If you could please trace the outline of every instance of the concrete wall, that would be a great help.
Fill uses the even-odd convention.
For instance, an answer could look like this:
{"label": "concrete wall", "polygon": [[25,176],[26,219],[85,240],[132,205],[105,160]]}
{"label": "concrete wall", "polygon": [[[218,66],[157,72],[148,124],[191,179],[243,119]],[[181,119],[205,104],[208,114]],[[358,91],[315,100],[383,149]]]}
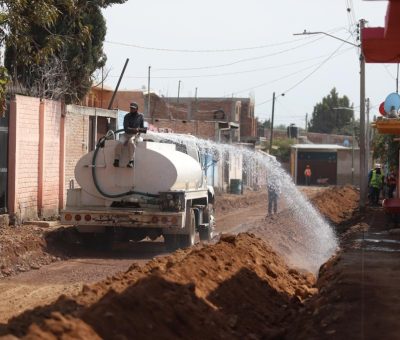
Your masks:
{"label": "concrete wall", "polygon": [[352,183],[352,150],[337,150],[337,185],[353,184],[359,186],[360,177],[359,174],[360,167],[359,158],[359,149],[354,149],[354,183]]}

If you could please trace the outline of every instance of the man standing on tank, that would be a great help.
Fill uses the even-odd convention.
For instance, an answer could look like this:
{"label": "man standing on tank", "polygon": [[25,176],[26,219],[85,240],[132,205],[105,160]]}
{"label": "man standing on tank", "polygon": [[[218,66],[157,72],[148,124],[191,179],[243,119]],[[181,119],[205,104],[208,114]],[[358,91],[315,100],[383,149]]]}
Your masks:
{"label": "man standing on tank", "polygon": [[119,167],[119,161],[121,156],[122,150],[122,146],[127,146],[129,153],[129,161],[126,167],[133,168],[134,164],[135,140],[136,135],[141,131],[138,129],[144,128],[144,121],[143,114],[138,112],[138,104],[133,101],[130,105],[130,112],[125,115],[123,125],[125,133],[122,136],[121,142],[116,147],[115,152],[114,167]]}

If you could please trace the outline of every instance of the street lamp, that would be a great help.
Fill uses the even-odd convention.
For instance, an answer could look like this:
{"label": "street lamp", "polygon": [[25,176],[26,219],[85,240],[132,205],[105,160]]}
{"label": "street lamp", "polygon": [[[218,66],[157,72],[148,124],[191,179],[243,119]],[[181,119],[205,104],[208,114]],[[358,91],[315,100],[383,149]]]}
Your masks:
{"label": "street lamp", "polygon": [[[365,114],[365,59],[360,45],[355,44],[342,39],[325,32],[317,31],[319,32],[307,32],[305,29],[303,33],[297,33],[293,35],[311,35],[322,34],[335,39],[359,48],[360,48],[360,196],[359,205],[360,211],[364,211],[366,203],[367,195],[367,182],[366,159],[366,146],[365,133],[366,129]],[[365,20],[361,19],[359,23],[360,37],[365,26]]]}
{"label": "street lamp", "polygon": [[[270,138],[269,153],[272,154],[273,135],[274,121],[274,120],[275,102],[277,97],[275,96],[275,92],[273,92],[272,107],[272,111],[271,120],[270,125],[271,123],[270,130]],[[285,96],[285,93],[283,93],[279,96]]]}

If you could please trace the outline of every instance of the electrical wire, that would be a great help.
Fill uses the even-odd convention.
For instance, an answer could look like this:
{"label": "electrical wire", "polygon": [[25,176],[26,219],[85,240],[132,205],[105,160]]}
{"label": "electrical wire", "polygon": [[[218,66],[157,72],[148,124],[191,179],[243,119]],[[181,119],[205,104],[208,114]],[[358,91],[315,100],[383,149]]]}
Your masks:
{"label": "electrical wire", "polygon": [[[305,81],[315,73],[325,64],[330,60],[331,60],[336,53],[341,49],[344,44],[344,42],[342,42],[339,46],[339,47],[334,50],[328,58],[327,58],[320,64],[311,72],[306,76],[289,88],[282,93],[279,97],[284,95],[292,90],[301,84]],[[270,99],[257,104],[257,105],[254,106],[259,106],[269,102],[273,100],[271,99]]]}
{"label": "electrical wire", "polygon": [[396,80],[396,77],[389,71],[388,66],[389,65],[384,64],[380,64],[385,70],[390,77],[394,80]]}
{"label": "electrical wire", "polygon": [[240,63],[262,59],[278,55],[288,52],[290,52],[297,49],[314,43],[324,38],[325,37],[320,37],[318,38],[307,42],[303,44],[297,45],[297,46],[282,50],[271,53],[265,55],[247,58],[240,59],[235,61],[223,64],[204,66],[199,67],[183,68],[168,68],[154,69],[154,71],[179,71],[200,70],[218,68],[227,67],[239,64]]}
{"label": "electrical wire", "polygon": [[[233,92],[233,96],[243,92],[247,92],[276,82],[285,79],[302,72],[307,70],[315,66],[320,65],[320,63],[316,63],[304,68],[299,70],[295,72],[267,82],[248,88],[241,90]],[[352,47],[349,48],[344,50],[337,54],[335,57],[339,56],[353,49],[352,48]],[[272,99],[267,101],[267,102],[272,101]],[[331,56],[331,53],[328,55]]]}
{"label": "electrical wire", "polygon": [[[225,49],[180,49],[164,48],[144,46],[142,45],[130,43],[117,42],[113,41],[105,40],[105,43],[122,46],[135,48],[140,49],[156,51],[167,52],[190,53],[218,53],[233,52],[260,49],[285,45],[295,43],[293,42],[302,41],[308,38],[301,38],[299,39],[286,41],[277,43],[258,45],[259,46],[244,47]],[[338,27],[329,31],[334,32],[338,31],[342,29],[342,27]]]}
{"label": "electrical wire", "polygon": [[[191,75],[183,76],[185,75],[169,76],[152,76],[151,79],[174,79],[203,78],[216,77],[236,75],[263,71],[266,70],[277,69],[289,66],[292,66],[325,57],[327,54],[320,56],[302,60],[296,62],[283,64],[275,66],[269,66],[267,67],[248,70],[243,71],[231,72],[213,74],[197,75]],[[147,79],[147,76],[125,76],[125,78],[132,79],[132,78],[139,79]],[[316,65],[317,64],[312,65],[307,67],[299,71],[303,71],[306,70]],[[120,76],[114,75],[110,75],[110,77],[118,77]],[[347,50],[342,51],[345,52],[353,48],[350,48]],[[242,92],[244,91],[239,91]]]}

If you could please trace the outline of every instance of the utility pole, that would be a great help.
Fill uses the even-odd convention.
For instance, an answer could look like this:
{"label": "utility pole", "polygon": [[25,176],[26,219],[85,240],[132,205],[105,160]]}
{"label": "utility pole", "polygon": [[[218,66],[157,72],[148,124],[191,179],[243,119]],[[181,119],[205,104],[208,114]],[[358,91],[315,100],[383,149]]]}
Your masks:
{"label": "utility pole", "polygon": [[123,76],[129,61],[129,58],[127,58],[122,71],[121,73],[115,89],[111,99],[109,103],[108,107],[109,111],[112,107],[116,94],[118,90]]}
{"label": "utility pole", "polygon": [[198,107],[197,96],[198,89],[196,86],[195,91],[195,112],[197,116],[197,109],[198,111],[197,105]]}
{"label": "utility pole", "polygon": [[307,134],[308,128],[308,113],[306,113],[305,120],[305,131]]}
{"label": "utility pole", "polygon": [[150,108],[151,102],[150,87],[151,71],[151,66],[149,66],[148,69],[148,106],[147,104],[148,108],[148,117],[150,120],[151,116],[151,112]]}
{"label": "utility pole", "polygon": [[272,109],[271,121],[270,134],[270,138],[269,153],[272,154],[272,149],[273,137],[273,133],[274,117],[275,99],[275,92],[273,92]]}
{"label": "utility pole", "polygon": [[354,108],[352,111],[352,153],[351,178],[351,182],[353,186],[354,184],[354,170],[355,172],[354,163],[354,154],[355,132],[355,123]]}
{"label": "utility pole", "polygon": [[370,104],[370,99],[368,98],[366,98],[366,160],[365,158],[366,165],[366,169],[367,173],[369,170],[369,166],[370,150],[370,127],[369,122]]}
{"label": "utility pole", "polygon": [[178,85],[178,90],[177,103],[179,103],[180,93],[181,80],[179,80]]}
{"label": "utility pole", "polygon": [[[366,135],[365,106],[365,59],[363,53],[362,48],[360,48],[360,175],[360,198],[359,207],[361,212],[365,211],[366,202],[367,198],[367,181],[366,158]],[[362,41],[362,32],[365,26],[365,20],[361,19],[359,23],[360,41]]]}
{"label": "utility pole", "polygon": [[[367,179],[365,147],[366,143],[365,138],[365,94],[365,59],[362,50],[362,46],[350,42],[325,32],[317,31],[319,32],[307,32],[305,29],[303,33],[296,33],[293,35],[309,35],[322,34],[343,42],[361,49],[360,50],[360,175],[360,196],[359,205],[360,211],[364,211],[366,202],[367,194]],[[362,41],[362,32],[365,26],[365,20],[361,19],[359,23],[360,41]]]}

